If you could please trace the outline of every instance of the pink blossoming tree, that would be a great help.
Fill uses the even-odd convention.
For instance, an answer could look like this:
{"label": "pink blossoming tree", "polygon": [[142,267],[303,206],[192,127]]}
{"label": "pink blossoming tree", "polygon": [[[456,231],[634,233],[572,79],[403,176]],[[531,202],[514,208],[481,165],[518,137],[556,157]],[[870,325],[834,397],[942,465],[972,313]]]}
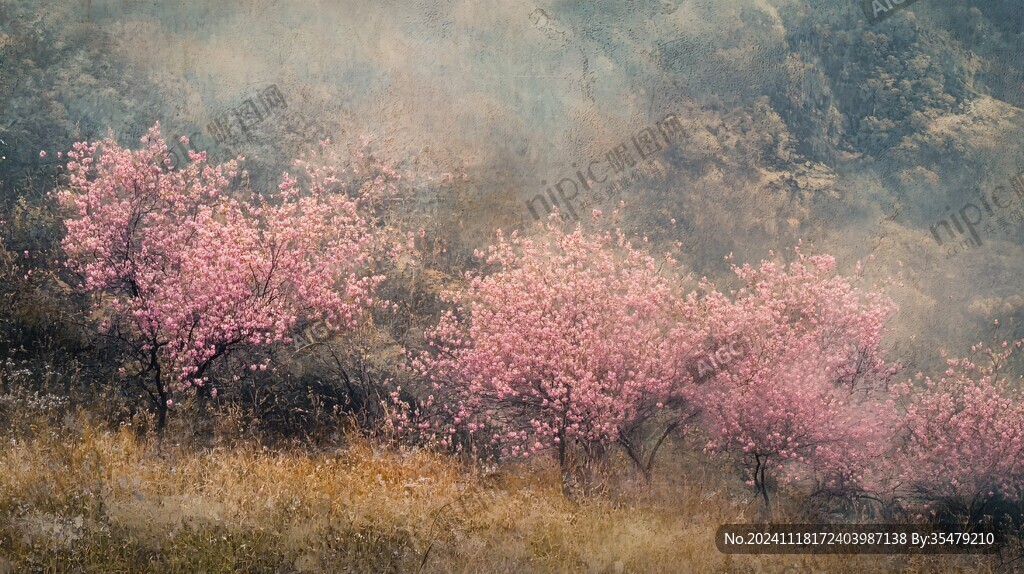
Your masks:
{"label": "pink blossoming tree", "polygon": [[[285,174],[278,193],[270,197],[232,191],[231,181],[239,174],[236,161],[217,167],[206,164],[205,153],[191,153],[191,164],[172,170],[170,153],[156,125],[142,140],[142,150],[123,149],[110,137],[99,143],[77,143],[68,155],[68,183],[58,194],[67,213],[64,243],[69,268],[80,275],[83,289],[96,297],[92,314],[105,332],[123,343],[132,357],[128,368],[153,400],[161,430],[174,393],[208,385],[211,366],[242,347],[256,348],[286,341],[299,320],[324,320],[332,328],[351,327],[374,301],[374,290],[383,277],[364,272],[378,243],[371,205],[393,188],[394,174],[386,169],[357,190],[345,188],[343,171],[333,167],[334,155],[297,161],[298,177]],[[266,359],[250,368],[267,369]]]}
{"label": "pink blossoming tree", "polygon": [[865,489],[867,463],[883,453],[886,443],[885,423],[892,420],[890,403],[876,399],[879,388],[895,371],[883,361],[879,346],[886,321],[894,306],[879,293],[864,293],[845,278],[834,274],[835,260],[826,255],[808,256],[796,249],[796,259],[787,267],[766,260],[757,267],[733,267],[744,286],[730,298],[711,297],[709,315],[717,333],[726,338],[743,338],[750,345],[744,354],[706,381],[707,392],[702,395],[710,452],[736,454],[749,472],[748,482],[768,505],[768,481],[774,471],[785,481],[814,480],[817,492],[848,493]]}
{"label": "pink blossoming tree", "polygon": [[506,457],[526,456],[543,451],[555,452],[566,487],[570,476],[570,454],[577,446],[590,462],[618,442],[648,474],[657,446],[643,460],[637,434],[647,424],[664,414],[671,429],[691,397],[687,377],[667,342],[680,313],[679,293],[674,283],[659,273],[658,263],[618,234],[565,233],[552,224],[547,237],[536,240],[498,234],[497,243],[477,256],[498,268],[490,273],[469,273],[465,290],[447,296],[458,308],[445,314],[427,337],[432,350],[413,358],[413,368],[431,383],[435,393],[429,400],[446,408],[448,422],[429,421],[421,424],[442,431],[442,444],[454,440],[456,433],[464,433],[475,447],[491,449]]}
{"label": "pink blossoming tree", "polygon": [[920,512],[931,511],[953,512],[976,523],[1002,501],[1021,501],[1024,479],[1024,401],[1020,378],[1006,374],[1007,360],[1023,343],[1019,341],[1012,345],[1005,342],[998,348],[977,344],[968,358],[948,359],[945,374],[937,379],[918,374],[918,384],[907,383],[896,388],[900,404],[905,411],[900,428],[900,444],[890,463],[896,468],[897,494],[904,498],[910,508]]}

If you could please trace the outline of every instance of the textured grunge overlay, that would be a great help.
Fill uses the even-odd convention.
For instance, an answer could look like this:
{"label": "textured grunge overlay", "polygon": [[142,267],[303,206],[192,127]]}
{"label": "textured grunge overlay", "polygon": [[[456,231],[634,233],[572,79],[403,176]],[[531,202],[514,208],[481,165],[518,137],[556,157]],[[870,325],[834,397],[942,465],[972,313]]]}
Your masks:
{"label": "textured grunge overlay", "polygon": [[566,218],[589,225],[593,209],[609,213],[620,205],[623,228],[646,235],[658,250],[681,241],[686,264],[699,276],[727,277],[726,254],[751,262],[803,240],[835,255],[843,272],[873,254],[872,274],[892,275],[902,262],[905,282],[892,292],[901,310],[896,337],[910,356],[940,345],[958,349],[987,336],[994,319],[1008,325],[1024,308],[1018,287],[1024,263],[1016,206],[1000,209],[992,197],[1008,204],[1023,160],[1022,8],[1019,2],[798,2],[794,0],[543,3],[426,1],[414,3],[245,0],[235,3],[93,0],[89,2],[4,0],[0,4],[0,180],[7,195],[57,161],[54,153],[40,159],[39,150],[67,149],[77,139],[103,136],[110,127],[122,143],[135,142],[156,120],[174,140],[176,158],[186,159],[188,149],[206,152],[216,162],[244,154],[252,186],[273,190],[289,161],[325,137],[347,145],[369,138],[377,153],[412,173],[453,174],[451,188],[419,194],[415,205],[434,214],[454,251],[484,248],[495,228],[528,230],[556,207]]}

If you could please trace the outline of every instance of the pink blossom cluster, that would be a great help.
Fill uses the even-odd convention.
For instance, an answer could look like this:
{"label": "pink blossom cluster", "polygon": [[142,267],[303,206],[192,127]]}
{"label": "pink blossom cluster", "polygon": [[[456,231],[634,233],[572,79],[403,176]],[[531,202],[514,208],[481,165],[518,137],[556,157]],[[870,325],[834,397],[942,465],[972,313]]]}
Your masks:
{"label": "pink blossom cluster", "polygon": [[767,260],[757,266],[733,267],[743,285],[729,297],[715,296],[711,316],[715,331],[732,335],[742,330],[747,338],[756,341],[756,352],[747,352],[710,378],[702,395],[709,452],[734,453],[747,463],[749,483],[766,497],[766,478],[778,472],[785,481],[811,481],[826,492],[864,489],[869,461],[883,453],[889,436],[884,422],[892,420],[891,404],[877,399],[877,391],[896,371],[883,360],[880,345],[886,320],[894,310],[893,303],[877,292],[864,292],[846,278],[835,274],[835,259],[826,255],[808,256],[795,248],[795,260],[786,266]]}
{"label": "pink blossom cluster", "polygon": [[1022,346],[1022,341],[993,348],[981,344],[974,346],[970,358],[948,359],[945,374],[937,379],[919,373],[917,385],[909,382],[895,388],[895,393],[904,412],[899,427],[900,442],[894,456],[895,494],[909,501],[911,506],[924,510],[939,502],[976,516],[997,499],[1020,500],[1024,481],[1024,401],[1020,378],[1006,375],[1007,359]]}
{"label": "pink blossom cluster", "polygon": [[547,238],[536,240],[498,233],[497,243],[478,255],[492,271],[467,274],[468,285],[463,291],[447,294],[454,307],[427,336],[431,350],[413,357],[412,367],[432,385],[448,416],[419,424],[439,426],[443,443],[458,431],[467,433],[474,445],[498,450],[503,456],[524,456],[552,448],[563,463],[569,443],[590,448],[616,442],[634,426],[656,415],[668,404],[688,401],[690,389],[682,380],[688,375],[673,358],[679,353],[672,346],[672,333],[685,310],[678,288],[658,270],[658,261],[633,247],[620,233],[586,234],[580,229],[568,234],[551,224]]}
{"label": "pink blossom cluster", "polygon": [[[1024,390],[1006,371],[1008,359],[1023,343],[973,347],[969,358],[948,360],[944,376],[891,384],[898,367],[885,358],[881,343],[896,306],[881,290],[862,286],[861,265],[851,278],[837,274],[835,258],[795,250],[788,264],[774,260],[733,267],[738,285],[725,291],[703,278],[689,292],[671,255],[653,257],[618,231],[565,231],[552,219],[545,234],[536,238],[501,234],[480,258],[480,269],[466,273],[464,287],[444,294],[451,307],[426,334],[427,350],[408,354],[410,370],[430,389],[415,406],[392,394],[397,430],[427,436],[441,445],[514,458],[554,451],[565,477],[571,456],[598,457],[614,445],[621,446],[648,478],[658,448],[670,433],[694,427],[706,438],[706,452],[735,459],[766,503],[773,483],[809,486],[814,493],[884,497],[921,512],[949,503],[975,517],[996,500],[1020,500],[1024,481]],[[237,186],[238,163],[208,166],[204,152],[192,152],[189,165],[171,169],[169,152],[156,125],[136,151],[121,148],[113,139],[75,145],[67,157],[68,182],[57,196],[65,210],[67,264],[93,299],[92,316],[105,333],[126,343],[133,355],[134,376],[150,381],[162,420],[174,392],[209,384],[212,364],[239,349],[287,343],[297,324],[317,322],[327,330],[353,328],[378,301],[380,258],[400,254],[375,213],[400,176],[385,165],[345,170],[327,145],[295,163],[295,174],[285,173],[276,194],[257,195]],[[268,370],[268,361],[246,362],[251,371]],[[717,353],[740,340],[743,352]],[[700,366],[715,351],[714,370]]]}
{"label": "pink blossom cluster", "polygon": [[[442,415],[398,422],[435,435],[446,446],[461,436],[505,456],[525,456],[544,450],[555,451],[563,464],[569,443],[593,453],[618,442],[642,469],[640,430],[652,421],[664,420],[670,430],[696,417],[708,438],[709,453],[734,454],[749,464],[751,483],[767,498],[766,476],[777,469],[787,481],[808,480],[829,491],[863,490],[870,484],[870,461],[884,452],[889,434],[880,421],[893,421],[893,402],[875,400],[896,369],[883,360],[880,343],[894,304],[879,293],[861,290],[850,280],[835,273],[835,259],[824,255],[808,256],[795,249],[795,260],[787,266],[770,261],[734,268],[743,287],[723,294],[705,279],[687,294],[679,277],[665,273],[657,261],[617,233],[564,232],[552,224],[543,240],[501,235],[483,258],[493,268],[467,275],[468,287],[448,296],[455,306],[428,335],[430,349],[412,358],[413,369],[430,383],[433,393],[421,407]],[[707,351],[741,339],[748,348],[707,379],[695,380],[696,367]]]}
{"label": "pink blossom cluster", "polygon": [[[141,362],[141,372],[151,376],[163,401],[169,401],[169,392],[207,383],[210,363],[242,346],[261,346],[287,341],[299,319],[323,320],[330,328],[351,327],[374,301],[374,292],[383,277],[363,272],[378,242],[373,219],[367,213],[368,206],[393,189],[394,173],[386,170],[357,190],[344,184],[345,172],[333,166],[338,158],[327,151],[296,162],[297,176],[286,173],[277,193],[268,196],[232,189],[232,180],[239,176],[237,161],[210,167],[203,152],[192,152],[189,165],[171,170],[169,152],[157,125],[151,128],[139,151],[122,148],[110,137],[98,143],[77,143],[68,155],[68,183],[58,194],[67,213],[64,243],[69,268],[81,275],[83,289],[96,295],[92,313],[105,329],[129,342]],[[264,362],[250,366],[255,370],[268,368]]]}

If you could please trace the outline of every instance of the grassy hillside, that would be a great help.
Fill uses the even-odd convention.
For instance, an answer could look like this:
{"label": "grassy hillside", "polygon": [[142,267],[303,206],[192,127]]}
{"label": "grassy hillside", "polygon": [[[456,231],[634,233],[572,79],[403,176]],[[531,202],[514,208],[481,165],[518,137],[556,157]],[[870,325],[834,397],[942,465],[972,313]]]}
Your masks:
{"label": "grassy hillside", "polygon": [[[838,572],[895,571],[996,572],[999,557],[935,556],[728,556],[715,549],[714,534],[720,524],[757,521],[766,518],[750,492],[721,469],[691,462],[661,467],[650,487],[615,472],[595,493],[564,497],[555,467],[543,460],[491,469],[468,466],[449,456],[406,450],[380,442],[351,436],[337,445],[265,447],[252,440],[238,441],[230,424],[223,421],[216,440],[197,444],[195,429],[176,423],[162,442],[139,438],[131,424],[115,430],[101,426],[85,413],[70,413],[57,401],[37,398],[4,401],[0,413],[9,426],[0,445],[0,572]],[[798,518],[790,509],[775,507],[773,517],[782,521]]]}

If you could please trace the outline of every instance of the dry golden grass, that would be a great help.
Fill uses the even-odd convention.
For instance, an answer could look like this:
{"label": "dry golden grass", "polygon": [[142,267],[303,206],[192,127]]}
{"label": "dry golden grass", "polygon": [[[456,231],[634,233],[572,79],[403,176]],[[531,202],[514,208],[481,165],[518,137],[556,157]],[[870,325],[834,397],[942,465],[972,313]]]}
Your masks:
{"label": "dry golden grass", "polygon": [[751,521],[752,506],[738,500],[720,476],[709,473],[679,483],[679,469],[666,469],[652,490],[622,482],[603,495],[574,500],[563,498],[554,470],[539,462],[528,467],[511,465],[490,471],[471,468],[450,457],[381,446],[363,439],[351,439],[342,450],[318,453],[300,448],[274,450],[250,446],[195,448],[137,439],[128,427],[118,432],[102,430],[80,415],[61,425],[35,424],[27,431],[11,431],[0,445],[0,572],[662,572],[753,572],[994,571],[993,563],[977,557],[819,556],[726,556],[717,551],[712,537],[721,523]]}

